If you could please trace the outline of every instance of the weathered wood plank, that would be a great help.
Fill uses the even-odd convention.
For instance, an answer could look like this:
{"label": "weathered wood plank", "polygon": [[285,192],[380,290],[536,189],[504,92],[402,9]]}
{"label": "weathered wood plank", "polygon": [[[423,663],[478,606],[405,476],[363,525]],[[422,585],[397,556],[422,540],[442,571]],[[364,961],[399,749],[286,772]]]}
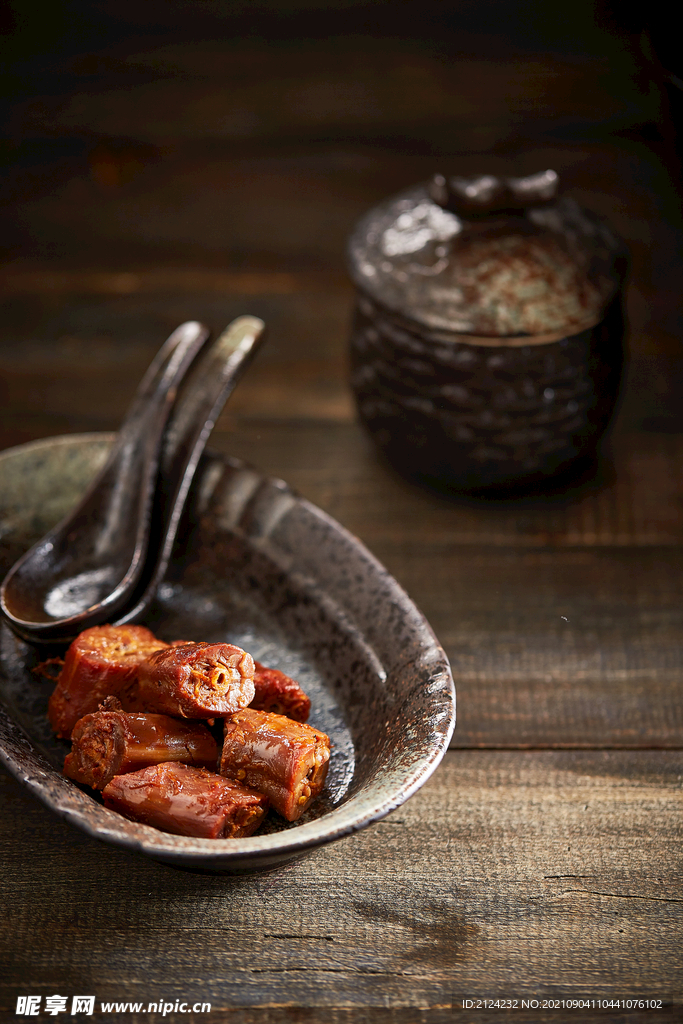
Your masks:
{"label": "weathered wood plank", "polygon": [[0,839],[7,910],[2,928],[3,1001],[12,1006],[17,993],[92,992],[107,1000],[208,999],[216,1007],[446,1007],[463,996],[562,995],[681,997],[683,878],[680,843],[683,761],[681,752],[528,752],[450,751],[436,775],[418,795],[379,824],[285,868],[253,877],[229,878],[179,872],[92,841],[57,821],[3,774]]}
{"label": "weathered wood plank", "polygon": [[74,268],[37,263],[33,260],[18,260],[0,266],[0,296],[8,297],[25,295],[44,298],[48,296],[87,297],[94,295],[99,297],[165,293],[212,294],[245,298],[256,295],[291,295],[309,291],[320,292],[350,291],[348,276],[338,271],[282,271],[267,269],[241,271],[223,268],[201,267],[146,266],[125,271],[108,269]]}
{"label": "weathered wood plank", "polygon": [[[683,382],[670,356],[644,355],[633,361],[622,414],[601,475],[592,486],[552,498],[506,503],[452,501],[424,493],[381,469],[370,445],[352,424],[353,410],[346,381],[346,346],[352,291],[340,281],[319,287],[309,275],[291,275],[296,291],[278,291],[278,275],[258,274],[248,297],[218,291],[218,274],[206,271],[205,291],[154,291],[155,273],[167,289],[183,273],[150,271],[150,289],[112,295],[50,291],[50,273],[44,290],[6,296],[0,342],[0,371],[5,381],[0,426],[5,445],[54,432],[115,428],[138,380],[161,339],[181,320],[199,316],[217,330],[245,309],[264,318],[270,327],[270,339],[235,395],[215,434],[215,443],[288,480],[371,542],[374,536],[400,541],[419,518],[424,532],[441,541],[506,545],[678,544],[683,536],[681,506],[683,488],[680,413]],[[79,274],[71,282],[88,290],[89,274]],[[282,421],[291,423],[292,442],[282,436]]]}
{"label": "weathered wood plank", "polygon": [[550,552],[492,548],[443,548],[416,543],[405,550],[383,543],[376,551],[422,607],[450,657],[459,696],[459,721],[453,741],[456,745],[510,746],[677,747],[683,744],[683,644],[682,594],[683,566],[679,549],[575,549]]}
{"label": "weathered wood plank", "polygon": [[658,95],[641,87],[638,58],[613,42],[605,32],[604,43],[610,55],[512,54],[491,59],[453,59],[407,40],[389,49],[383,41],[361,36],[338,36],[334,39],[298,40],[296,48],[228,42],[178,45],[127,56],[131,65],[146,69],[152,80],[99,85],[96,79],[86,91],[76,78],[68,95],[36,97],[16,109],[13,126],[15,133],[108,136],[169,147],[170,140],[228,140],[241,143],[255,139],[276,143],[284,137],[322,140],[401,134],[403,138],[451,128],[459,135],[460,150],[490,150],[501,137],[520,131],[520,121],[541,130],[560,119],[577,121],[584,130],[597,125],[625,127],[658,118]]}
{"label": "weathered wood plank", "polygon": [[214,434],[213,445],[256,464],[266,472],[283,477],[313,501],[323,506],[370,545],[381,543],[399,545],[413,542],[416,534],[433,544],[447,546],[484,544],[499,547],[526,547],[537,548],[680,545],[683,535],[683,515],[681,511],[683,443],[679,435],[617,432],[611,442],[611,458],[592,482],[559,495],[498,501],[450,497],[432,493],[407,481],[382,463],[359,426],[343,422],[317,423],[289,420],[287,437],[283,436],[283,423],[273,424],[260,417],[230,420],[230,408]]}

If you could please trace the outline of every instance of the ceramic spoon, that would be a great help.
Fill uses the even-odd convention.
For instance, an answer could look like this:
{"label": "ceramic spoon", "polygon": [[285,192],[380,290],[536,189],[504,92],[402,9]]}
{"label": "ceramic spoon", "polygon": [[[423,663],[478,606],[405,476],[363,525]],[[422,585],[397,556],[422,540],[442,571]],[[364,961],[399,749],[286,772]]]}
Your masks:
{"label": "ceramic spoon", "polygon": [[150,551],[144,573],[128,608],[113,621],[118,624],[138,621],[153,599],[166,570],[189,489],[202,453],[223,406],[263,340],[265,328],[264,322],[254,316],[242,316],[231,323],[221,335],[201,353],[179,395],[170,418],[162,458],[161,467],[153,512]]}
{"label": "ceramic spoon", "polygon": [[152,362],[141,383],[103,469],[74,510],[16,563],[0,587],[0,608],[14,632],[33,642],[55,642],[71,638],[87,627],[113,620],[136,591],[145,566],[150,535],[153,503],[164,431],[179,385],[208,337],[207,328],[196,322],[187,322],[174,331]]}

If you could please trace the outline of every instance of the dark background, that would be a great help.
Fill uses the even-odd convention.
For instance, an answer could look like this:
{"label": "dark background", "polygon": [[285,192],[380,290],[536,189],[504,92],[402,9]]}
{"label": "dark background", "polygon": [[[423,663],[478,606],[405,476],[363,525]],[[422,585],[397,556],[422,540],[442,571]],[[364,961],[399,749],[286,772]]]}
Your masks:
{"label": "dark background", "polygon": [[675,53],[657,4],[636,8],[605,3],[477,2],[302,2],[233,3],[198,0],[115,4],[69,0],[54,6],[22,1],[4,6],[2,59],[4,202],[8,208],[2,240],[8,257],[60,258],[83,264],[91,258],[114,265],[143,261],[240,266],[340,267],[345,234],[365,203],[413,181],[428,168],[488,167],[502,159],[512,165],[537,166],[534,150],[560,147],[567,151],[566,184],[585,184],[583,144],[641,142],[675,160],[670,104],[677,102]]}

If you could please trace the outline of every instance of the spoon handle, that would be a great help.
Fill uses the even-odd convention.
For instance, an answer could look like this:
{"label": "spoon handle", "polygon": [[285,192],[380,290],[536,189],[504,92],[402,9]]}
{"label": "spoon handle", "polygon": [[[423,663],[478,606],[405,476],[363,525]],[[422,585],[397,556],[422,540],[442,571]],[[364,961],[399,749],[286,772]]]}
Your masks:
{"label": "spoon handle", "polygon": [[131,604],[116,620],[116,625],[132,622],[139,618],[151,602],[167,568],[180,520],[199,461],[218,417],[236,384],[248,366],[264,338],[265,324],[254,316],[242,316],[233,321],[223,332],[199,357],[180,393],[171,413],[162,452],[159,476],[152,515],[152,525],[147,563]]}
{"label": "spoon handle", "polygon": [[120,605],[119,594],[129,590],[144,569],[147,547],[151,539],[152,511],[159,465],[162,457],[164,434],[180,386],[209,335],[208,329],[198,322],[189,321],[179,326],[169,337],[149,366],[139,385],[134,399],[118,432],[114,446],[102,473],[104,478],[109,470],[112,476],[112,486],[121,493],[112,492],[112,500],[108,506],[101,503],[102,480],[94,482],[93,489],[98,491],[96,514],[103,508],[107,509],[109,531],[106,527],[97,535],[97,555],[113,546],[108,533],[115,531],[121,532],[125,506],[132,513],[137,512],[137,528],[134,551],[129,570],[119,586],[106,600],[107,609],[117,610]]}
{"label": "spoon handle", "polygon": [[[130,567],[119,588],[107,598],[107,608],[116,607],[119,590],[142,572],[151,524],[151,512],[165,429],[180,386],[189,369],[209,335],[208,329],[198,322],[188,321],[174,331],[156,355],[142,379],[122,424],[103,470],[82,500],[82,509],[95,518],[106,517],[97,535],[96,557],[112,548],[114,533],[121,533],[126,511],[136,516],[135,545]],[[103,487],[108,493],[111,500],[102,502]]]}

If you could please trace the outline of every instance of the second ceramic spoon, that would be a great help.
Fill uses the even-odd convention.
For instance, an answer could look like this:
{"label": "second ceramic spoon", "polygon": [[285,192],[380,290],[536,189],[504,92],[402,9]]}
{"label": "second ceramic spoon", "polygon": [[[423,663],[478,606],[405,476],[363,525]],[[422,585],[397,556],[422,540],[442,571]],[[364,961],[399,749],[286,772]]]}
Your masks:
{"label": "second ceramic spoon", "polygon": [[171,414],[165,440],[152,517],[150,549],[144,572],[127,608],[112,622],[120,624],[138,621],[153,599],[168,565],[180,520],[201,455],[223,406],[263,340],[265,328],[263,321],[253,316],[242,316],[233,321],[218,338],[201,353],[184,384]]}

